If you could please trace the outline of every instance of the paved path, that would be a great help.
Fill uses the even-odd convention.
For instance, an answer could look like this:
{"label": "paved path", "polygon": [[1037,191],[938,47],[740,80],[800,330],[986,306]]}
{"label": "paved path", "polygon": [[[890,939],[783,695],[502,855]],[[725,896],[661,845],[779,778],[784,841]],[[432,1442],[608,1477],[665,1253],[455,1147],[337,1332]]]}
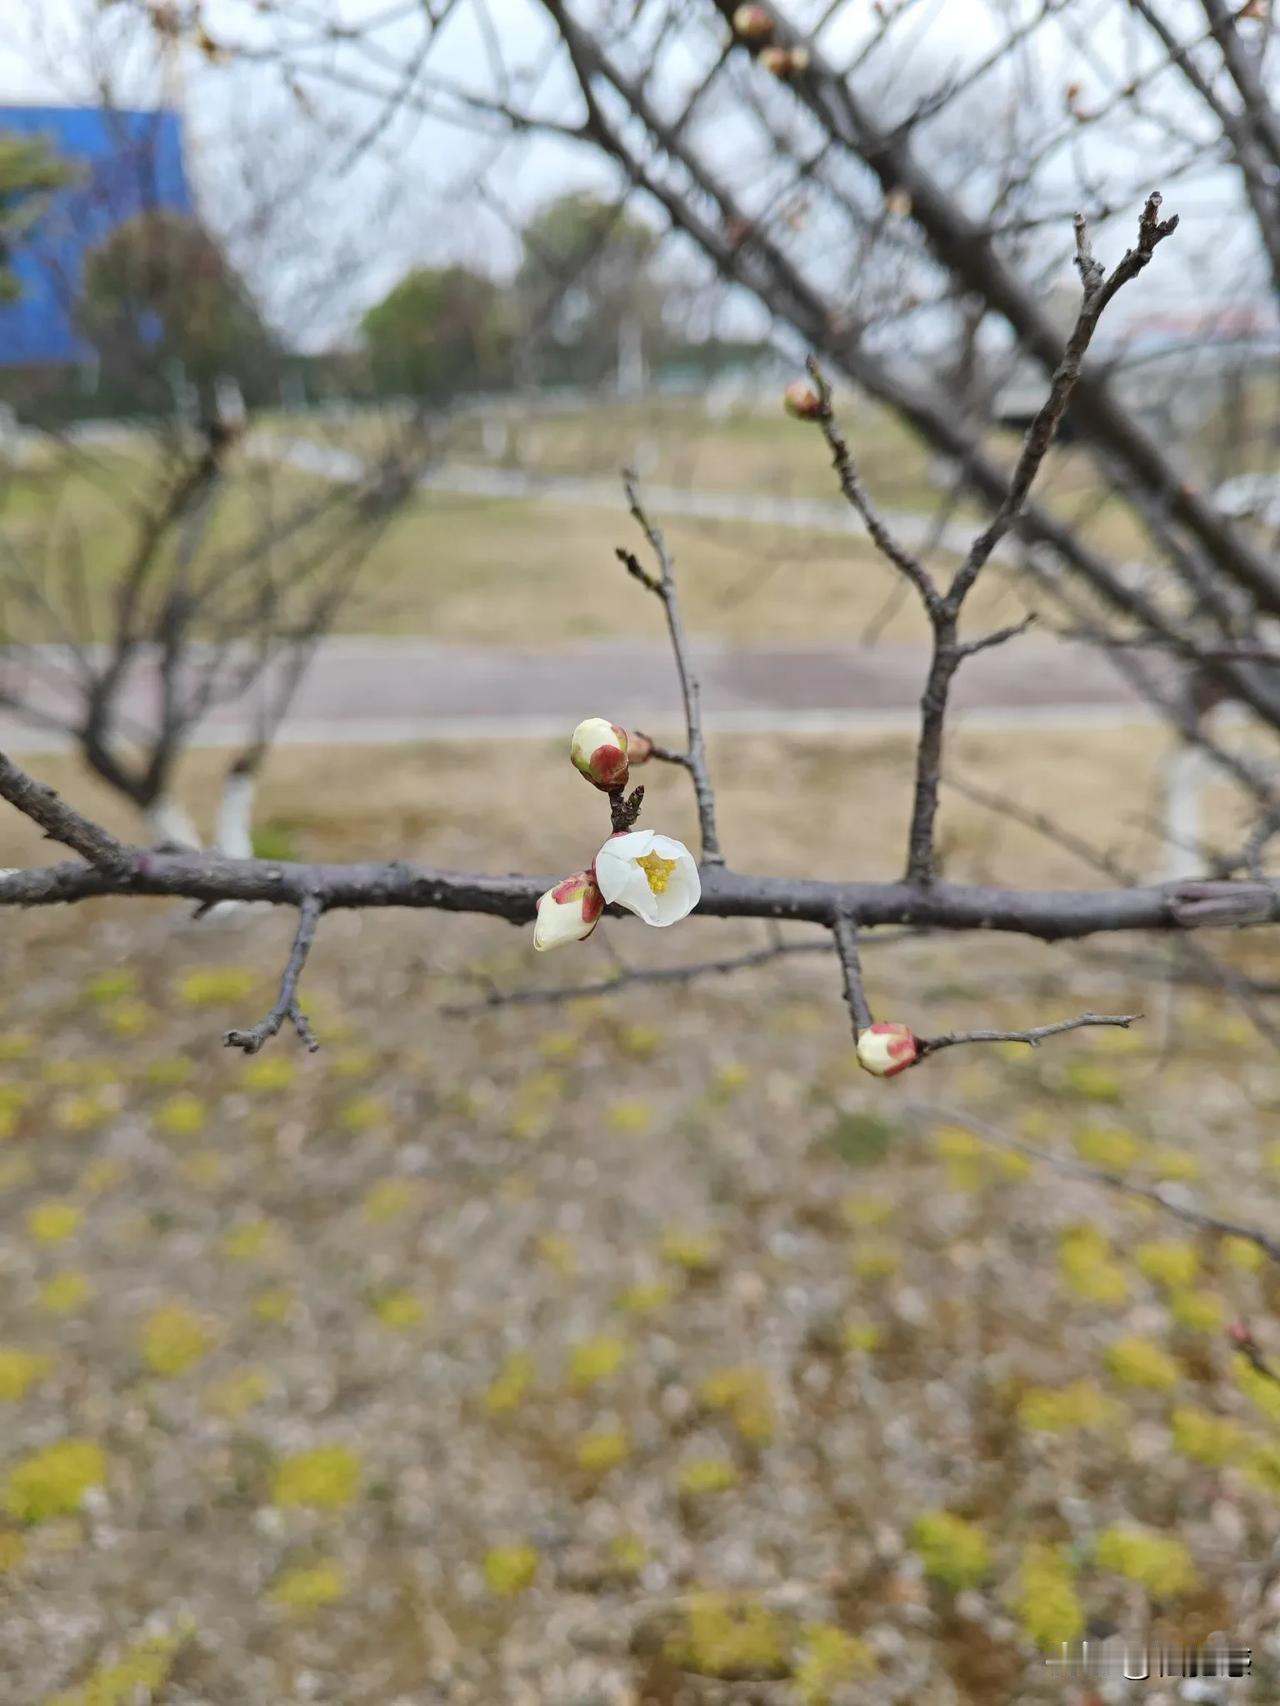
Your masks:
{"label": "paved path", "polygon": [[[528,651],[437,643],[419,639],[335,638],[323,643],[280,735],[283,742],[353,744],[469,738],[556,737],[586,715],[601,714],[656,733],[677,732],[681,725],[681,702],[672,658],[660,647],[606,640],[559,650]],[[705,643],[695,648],[709,731],[824,733],[913,727],[926,666],[919,647],[734,647]],[[1103,658],[1081,646],[1038,644],[1028,639],[971,658],[957,679],[953,703],[967,726],[1079,726],[1147,719],[1147,712]],[[203,724],[199,744],[222,745],[240,739],[250,728],[252,705],[241,701],[216,706]],[[53,750],[66,743],[44,731],[33,732],[0,711],[0,749]],[[128,682],[128,711],[140,724],[150,722],[155,692],[152,664],[144,657]],[[41,703],[56,710],[56,691],[41,687]]]}

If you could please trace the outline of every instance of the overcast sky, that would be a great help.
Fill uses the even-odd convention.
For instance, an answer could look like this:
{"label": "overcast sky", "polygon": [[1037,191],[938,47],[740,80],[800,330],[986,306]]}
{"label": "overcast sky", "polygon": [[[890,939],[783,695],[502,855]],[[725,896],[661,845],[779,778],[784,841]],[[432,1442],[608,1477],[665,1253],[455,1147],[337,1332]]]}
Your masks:
{"label": "overcast sky", "polygon": [[[213,69],[188,48],[158,78],[149,36],[145,52],[129,51],[128,5],[103,6],[100,0],[0,0],[16,27],[0,44],[0,95],[11,102],[96,101],[99,79],[107,73],[121,105],[177,100],[185,115],[189,166],[205,209],[260,287],[267,283],[276,319],[290,322],[313,342],[333,336],[413,263],[459,258],[501,273],[517,254],[512,228],[540,202],[564,189],[611,182],[609,167],[590,151],[551,139],[502,144],[456,129],[405,105],[368,141],[407,58],[421,38],[417,23],[387,26],[374,38],[374,51],[309,53],[313,74],[302,84],[319,119],[307,119],[273,67]],[[548,37],[546,14],[531,0],[489,0],[494,40],[479,29],[473,7],[457,4],[431,53],[432,73],[480,88],[497,51],[510,67],[536,65]],[[1235,261],[1222,228],[1223,194],[1210,177],[1168,197],[1187,216],[1177,253],[1146,292],[1146,302],[1203,297],[1207,277],[1220,295],[1231,283]],[[915,14],[930,65],[972,65],[997,38],[989,0],[923,0]],[[266,46],[272,34],[249,0],[206,0],[205,15],[212,36]],[[1103,67],[1124,53],[1114,0],[1072,0],[1077,20],[1101,19],[1090,31],[1089,51]],[[312,0],[308,10],[356,26],[387,15],[392,0]],[[851,52],[871,8],[853,0],[840,15],[843,40],[827,45]],[[1108,164],[1105,138],[1090,136],[1090,170],[1105,177]],[[339,66],[372,92],[363,94],[330,79]],[[572,94],[561,84],[558,117],[569,117]],[[544,98],[557,99],[555,84],[543,83]],[[591,16],[591,0],[580,0],[581,15]]]}

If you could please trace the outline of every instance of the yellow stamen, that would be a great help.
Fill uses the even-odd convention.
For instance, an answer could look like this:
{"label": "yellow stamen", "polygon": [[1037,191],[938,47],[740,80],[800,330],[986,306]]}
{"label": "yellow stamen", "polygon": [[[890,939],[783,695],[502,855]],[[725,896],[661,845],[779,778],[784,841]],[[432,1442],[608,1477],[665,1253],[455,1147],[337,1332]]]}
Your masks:
{"label": "yellow stamen", "polygon": [[637,858],[636,862],[644,872],[651,891],[656,895],[663,893],[668,887],[671,874],[677,867],[678,860],[663,858],[654,851],[642,858]]}

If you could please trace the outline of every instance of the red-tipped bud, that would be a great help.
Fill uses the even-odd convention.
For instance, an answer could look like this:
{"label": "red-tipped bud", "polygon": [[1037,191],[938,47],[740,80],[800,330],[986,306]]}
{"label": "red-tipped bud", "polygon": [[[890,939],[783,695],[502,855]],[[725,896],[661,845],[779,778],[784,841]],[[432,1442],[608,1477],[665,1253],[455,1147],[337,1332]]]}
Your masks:
{"label": "red-tipped bud", "polygon": [[1245,1321],[1237,1319],[1229,1324],[1225,1330],[1227,1338],[1237,1348],[1243,1351],[1256,1350],[1256,1342],[1249,1326]]}
{"label": "red-tipped bud", "polygon": [[629,731],[627,753],[629,763],[633,766],[647,762],[652,756],[654,744],[649,737],[637,731]]}
{"label": "red-tipped bud", "polygon": [[809,421],[819,420],[823,412],[822,402],[817,392],[803,381],[795,381],[787,386],[784,392],[783,401],[786,412],[794,418]]}
{"label": "red-tipped bud", "polygon": [[869,1026],[859,1034],[857,1042],[857,1058],[862,1068],[877,1077],[895,1076],[913,1065],[918,1058],[918,1040],[905,1023],[881,1022]]}
{"label": "red-tipped bud", "polygon": [[770,41],[774,27],[773,18],[764,5],[747,3],[738,6],[732,15],[732,29],[737,40],[750,47],[761,47]]}
{"label": "red-tipped bud", "polygon": [[583,776],[601,790],[615,792],[624,787],[628,779],[628,737],[624,729],[601,718],[588,718],[578,725],[571,738],[570,760]]}

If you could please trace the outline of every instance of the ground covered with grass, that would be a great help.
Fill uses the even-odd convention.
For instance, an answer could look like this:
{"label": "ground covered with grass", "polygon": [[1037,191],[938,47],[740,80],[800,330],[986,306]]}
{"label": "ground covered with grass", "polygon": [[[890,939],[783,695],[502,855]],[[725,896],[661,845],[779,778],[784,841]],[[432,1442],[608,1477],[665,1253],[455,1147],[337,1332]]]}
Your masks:
{"label": "ground covered with grass", "polygon": [[[582,951],[534,960],[526,930],[425,914],[326,919],[305,994],[323,1049],[310,1057],[284,1036],[251,1061],[221,1048],[221,1032],[266,1010],[288,940],[288,920],[255,914],[200,927],[168,903],[135,902],[6,920],[0,1050],[0,1689],[13,1706],[321,1702],[337,1706],[797,1706],[1061,1700],[1044,1653],[1109,1621],[1190,1642],[1220,1628],[1253,1645],[1257,1677],[1231,1699],[1269,1699],[1280,1677],[1273,1544],[1280,1508],[1280,1388],[1252,1373],[1223,1330],[1242,1317],[1277,1358],[1278,1269],[1247,1241],[1214,1236],[976,1141],[961,1115],[1278,1231],[1280,1059],[1220,993],[1160,984],[1171,950],[904,941],[867,946],[867,976],[878,1011],[928,1028],[1032,1023],[1089,1006],[1148,1015],[1134,1032],[1088,1032],[1042,1047],[954,1051],[889,1084],[857,1071],[832,963],[812,954],[736,978],[450,1016],[442,1008],[483,998],[476,975],[501,988],[610,975],[609,942],[639,966],[758,946],[759,930],[710,922],[663,934],[607,921]],[[599,800],[533,742],[522,748],[278,757],[263,816],[305,856],[400,853],[453,865],[554,870],[599,830]],[[726,841],[743,867],[879,873],[897,853],[904,743],[718,743]],[[1134,778],[1157,735],[1002,745],[1011,785],[1142,860],[1151,849]],[[957,803],[948,821],[950,873],[1089,882],[1062,852]],[[652,778],[650,821],[687,832],[679,776]],[[1260,937],[1215,947],[1239,969],[1266,976],[1269,946]],[[86,806],[98,797],[51,762],[39,768]],[[4,862],[42,856],[6,821]],[[1107,815],[1096,776],[1129,778]],[[196,804],[214,760],[202,754],[188,781]]]}

